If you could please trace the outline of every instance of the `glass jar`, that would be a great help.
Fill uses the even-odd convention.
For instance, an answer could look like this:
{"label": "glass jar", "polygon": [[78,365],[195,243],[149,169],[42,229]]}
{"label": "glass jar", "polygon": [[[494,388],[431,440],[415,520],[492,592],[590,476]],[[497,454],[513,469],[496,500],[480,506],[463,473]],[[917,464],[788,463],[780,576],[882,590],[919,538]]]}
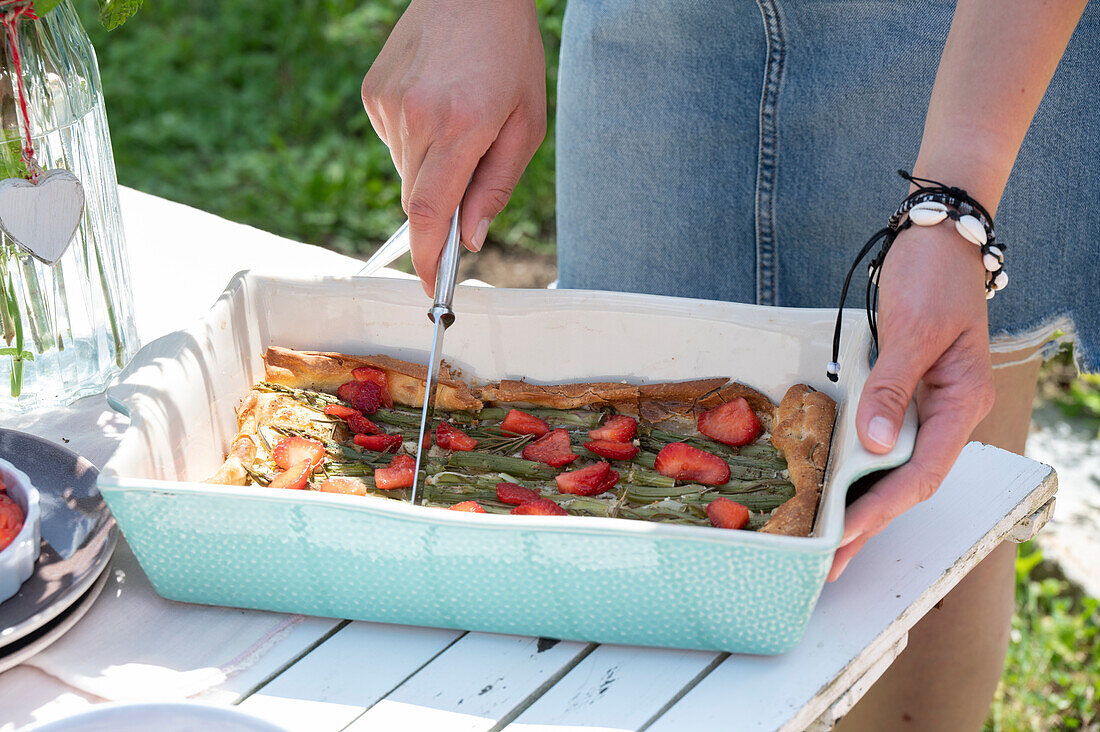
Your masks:
{"label": "glass jar", "polygon": [[[95,53],[70,1],[66,0],[39,20],[22,20],[18,26],[19,52],[36,159],[43,169],[65,168],[73,172],[84,187],[85,209],[77,231],[65,253],[54,265],[43,264],[0,234],[0,411],[25,411],[42,406],[66,404],[82,396],[101,392],[133,355],[138,346],[113,157]],[[6,37],[0,32],[0,179],[26,174],[20,157],[23,141],[12,57]]]}

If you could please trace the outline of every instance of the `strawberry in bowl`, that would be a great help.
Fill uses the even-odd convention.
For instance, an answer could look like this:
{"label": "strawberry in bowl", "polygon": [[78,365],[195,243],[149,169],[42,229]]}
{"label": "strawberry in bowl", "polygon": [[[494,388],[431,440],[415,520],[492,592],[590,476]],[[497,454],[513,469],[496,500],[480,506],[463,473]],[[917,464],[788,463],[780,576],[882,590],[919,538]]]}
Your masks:
{"label": "strawberry in bowl", "polygon": [[33,573],[40,549],[40,521],[39,494],[25,474],[9,462],[0,459],[0,603],[18,593],[20,587]]}

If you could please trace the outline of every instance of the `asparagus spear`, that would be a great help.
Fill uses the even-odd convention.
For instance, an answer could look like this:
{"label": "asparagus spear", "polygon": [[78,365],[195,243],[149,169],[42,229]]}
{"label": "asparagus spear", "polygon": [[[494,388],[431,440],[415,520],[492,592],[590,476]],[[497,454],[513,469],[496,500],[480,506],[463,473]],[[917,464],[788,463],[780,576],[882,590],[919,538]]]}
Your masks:
{"label": "asparagus spear", "polygon": [[500,455],[483,454],[474,452],[454,452],[447,461],[447,465],[485,472],[502,472],[528,479],[548,479],[553,478],[555,471],[548,466],[541,463]]}
{"label": "asparagus spear", "polygon": [[[603,418],[603,412],[597,411],[573,411],[545,408],[527,408],[523,411],[545,420],[552,425],[564,427],[573,427],[585,429],[595,429]],[[510,410],[509,408],[488,407],[481,410],[476,417],[483,421],[503,421]]]}

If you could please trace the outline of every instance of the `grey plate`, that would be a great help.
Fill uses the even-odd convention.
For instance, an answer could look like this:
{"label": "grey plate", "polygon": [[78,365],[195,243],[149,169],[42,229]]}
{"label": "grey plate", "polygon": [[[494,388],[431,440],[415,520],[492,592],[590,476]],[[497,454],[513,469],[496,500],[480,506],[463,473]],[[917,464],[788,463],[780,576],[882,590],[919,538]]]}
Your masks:
{"label": "grey plate", "polygon": [[109,577],[109,572],[103,571],[91,588],[60,614],[34,631],[25,635],[21,638],[0,648],[0,673],[22,663],[51,645],[71,629],[86,614],[100,594]]}
{"label": "grey plate", "polygon": [[116,545],[118,533],[117,526],[96,486],[98,471],[90,462],[70,451],[44,439],[13,430],[0,429],[0,456],[25,472],[40,493],[42,548],[34,573],[15,596],[0,604],[0,655],[5,646],[36,630],[66,610],[85,594],[104,570]]}

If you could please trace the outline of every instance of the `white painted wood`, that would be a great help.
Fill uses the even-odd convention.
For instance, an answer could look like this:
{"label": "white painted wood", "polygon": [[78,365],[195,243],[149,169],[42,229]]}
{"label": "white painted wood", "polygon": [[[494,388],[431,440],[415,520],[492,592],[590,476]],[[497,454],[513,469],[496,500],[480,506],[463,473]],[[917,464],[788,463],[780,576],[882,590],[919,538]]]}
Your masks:
{"label": "white painted wood", "polygon": [[864,675],[910,628],[1021,521],[1053,497],[1057,481],[1050,467],[986,445],[970,443],[935,496],[895,520],[890,527],[869,542],[838,581],[826,586],[800,646],[779,657],[730,656],[650,727],[655,732],[725,729],[734,717],[740,730],[803,730]]}
{"label": "white painted wood", "polygon": [[291,731],[316,732],[342,729],[461,636],[462,631],[355,622],[346,626],[303,657],[283,673],[239,703],[240,709],[269,720]]}
{"label": "white painted wood", "polygon": [[449,732],[484,732],[491,729],[533,695],[537,695],[563,675],[592,647],[585,643],[547,641],[529,637],[481,633],[469,633],[406,681],[347,728],[347,732],[378,732],[408,730],[445,730]]}
{"label": "white painted wood", "polygon": [[72,172],[62,169],[55,169],[39,174],[36,182],[21,178],[0,179],[0,229],[18,246],[47,264],[54,264],[68,248],[82,217],[85,201],[84,191],[81,182]]}
{"label": "white painted wood", "polygon": [[216,704],[233,704],[248,695],[252,690],[276,677],[311,649],[344,621],[329,618],[307,617],[297,624],[246,668],[230,675],[222,685],[195,698],[200,701]]}
{"label": "white painted wood", "polygon": [[1052,498],[1038,510],[1018,523],[1008,534],[1007,539],[1016,543],[1021,543],[1031,540],[1053,518],[1056,500]]}
{"label": "white painted wood", "polygon": [[869,669],[823,713],[807,728],[807,732],[822,730],[831,730],[842,717],[847,714],[894,662],[907,645],[908,633],[896,641],[887,652],[871,665]]}
{"label": "white painted wood", "polygon": [[562,732],[563,728],[584,728],[584,732],[638,730],[663,709],[678,692],[707,670],[722,654],[710,652],[605,645],[599,647],[505,728],[510,732]]}

